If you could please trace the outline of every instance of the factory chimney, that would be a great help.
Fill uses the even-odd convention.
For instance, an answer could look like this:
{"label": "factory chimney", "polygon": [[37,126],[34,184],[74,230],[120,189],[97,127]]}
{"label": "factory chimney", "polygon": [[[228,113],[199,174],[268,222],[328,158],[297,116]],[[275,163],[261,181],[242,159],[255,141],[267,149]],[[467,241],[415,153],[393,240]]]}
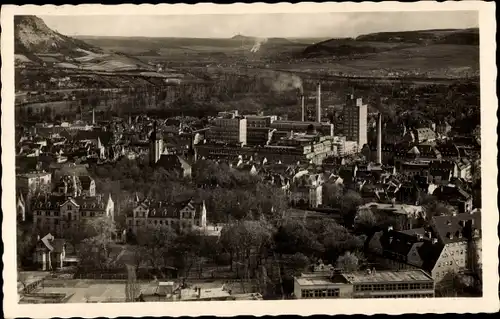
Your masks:
{"label": "factory chimney", "polygon": [[321,123],[321,85],[318,81],[317,88],[317,122]]}
{"label": "factory chimney", "polygon": [[92,110],[92,124],[95,125],[95,107],[93,107]]}
{"label": "factory chimney", "polygon": [[382,115],[383,114],[379,113],[377,119],[377,142],[376,159],[376,163],[378,164],[382,164]]}
{"label": "factory chimney", "polygon": [[305,98],[303,94],[302,94],[300,98],[301,98],[301,104],[302,118],[301,116],[302,122],[305,122]]}

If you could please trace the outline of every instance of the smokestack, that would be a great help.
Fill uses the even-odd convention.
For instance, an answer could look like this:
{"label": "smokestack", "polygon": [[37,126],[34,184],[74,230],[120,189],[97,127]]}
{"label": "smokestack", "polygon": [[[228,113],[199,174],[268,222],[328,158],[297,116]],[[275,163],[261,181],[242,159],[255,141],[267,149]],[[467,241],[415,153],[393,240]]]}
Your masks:
{"label": "smokestack", "polygon": [[92,124],[95,125],[95,108],[92,108]]}
{"label": "smokestack", "polygon": [[303,94],[301,96],[301,102],[302,118],[302,122],[305,122],[305,98]]}
{"label": "smokestack", "polygon": [[317,122],[321,123],[321,85],[318,81],[317,88]]}
{"label": "smokestack", "polygon": [[376,156],[377,156],[376,160],[377,164],[382,164],[382,114],[380,113],[378,114],[377,125],[377,145]]}

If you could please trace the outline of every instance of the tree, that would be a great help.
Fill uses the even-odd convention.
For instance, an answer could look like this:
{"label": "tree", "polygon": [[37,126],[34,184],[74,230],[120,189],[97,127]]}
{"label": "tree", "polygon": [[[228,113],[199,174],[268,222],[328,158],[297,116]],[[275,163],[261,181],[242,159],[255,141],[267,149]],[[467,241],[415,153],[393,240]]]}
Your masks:
{"label": "tree", "polygon": [[93,268],[106,269],[113,265],[117,257],[112,255],[112,250],[113,238],[116,233],[114,222],[108,218],[102,218],[90,219],[85,225],[85,231],[88,237],[81,242],[80,249],[78,252],[80,259],[82,265]]}
{"label": "tree", "polygon": [[18,267],[20,267],[28,262],[31,258],[33,254],[34,250],[36,246],[37,238],[36,234],[34,233],[32,227],[29,225],[18,223],[17,228],[16,236],[17,238],[16,242],[17,248],[17,263]]}
{"label": "tree", "polygon": [[335,183],[328,182],[324,184],[323,188],[323,192],[324,202],[327,206],[332,207],[339,207],[343,192],[343,186]]}
{"label": "tree", "polygon": [[454,209],[445,203],[438,200],[435,196],[425,194],[420,196],[420,200],[419,201],[420,205],[424,208],[425,215],[428,222],[435,216],[451,216],[454,210]]}
{"label": "tree", "polygon": [[359,261],[358,257],[350,252],[346,252],[345,254],[339,257],[338,258],[336,262],[336,268],[340,269],[344,271],[349,272],[355,271],[359,269]]}
{"label": "tree", "polygon": [[125,288],[126,302],[135,302],[140,292],[140,288],[137,282],[136,277],[136,269],[133,267],[129,265],[126,266],[127,270],[127,280]]}
{"label": "tree", "polygon": [[356,192],[352,190],[347,190],[347,192],[341,197],[340,202],[340,207],[342,214],[347,215],[351,215],[353,216],[353,218],[356,213],[357,207],[362,204],[362,199],[360,195]]}
{"label": "tree", "polygon": [[161,276],[165,278],[164,268],[170,265],[175,243],[177,239],[177,235],[172,228],[159,225],[147,225],[138,229],[135,237],[137,245],[130,247],[134,252],[135,263],[138,264],[142,261],[147,261],[154,269],[158,271]]}
{"label": "tree", "polygon": [[359,209],[354,220],[354,228],[358,231],[365,233],[369,232],[377,223],[377,220],[374,214],[370,208],[362,208],[364,209]]}

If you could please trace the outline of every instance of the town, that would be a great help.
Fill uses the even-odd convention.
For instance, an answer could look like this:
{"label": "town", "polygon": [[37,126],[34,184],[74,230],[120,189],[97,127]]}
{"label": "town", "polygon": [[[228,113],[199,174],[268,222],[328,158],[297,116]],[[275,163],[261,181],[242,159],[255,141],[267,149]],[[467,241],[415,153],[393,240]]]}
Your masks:
{"label": "town", "polygon": [[[18,290],[20,303],[180,302],[185,301],[339,298],[406,298],[473,297],[482,295],[481,192],[481,149],[479,87],[475,73],[459,78],[412,78],[370,79],[344,76],[342,80],[297,72],[253,69],[249,72],[272,74],[263,79],[234,71],[213,75],[209,80],[166,80],[142,71],[140,75],[118,71],[88,75],[91,66],[70,68],[65,61],[56,66],[58,57],[39,54],[44,62],[38,68],[23,60],[16,65],[16,195]],[[272,103],[255,102],[239,105],[239,98],[272,97]],[[168,71],[166,66],[149,61],[143,65],[160,75]],[[88,58],[105,59],[88,51],[96,48],[84,46]],[[250,52],[255,53],[266,43],[256,42]],[[226,101],[209,102],[212,97],[225,95]],[[26,20],[50,31],[40,20]],[[194,60],[190,74],[196,74],[199,61]]]}
{"label": "town", "polygon": [[[164,301],[200,299],[208,300],[274,297],[293,298],[375,296],[398,297],[446,296],[458,286],[466,293],[477,289],[481,260],[481,219],[479,158],[480,140],[472,137],[450,135],[453,129],[448,123],[434,123],[429,127],[395,130],[384,129],[381,113],[369,120],[366,106],[361,99],[348,94],[344,108],[344,135],[335,135],[336,127],[321,118],[321,87],[318,83],[317,121],[289,121],[270,115],[246,115],[235,112],[221,112],[202,129],[190,118],[152,118],[140,116],[101,121],[93,114],[89,122],[37,123],[29,128],[20,126],[16,139],[18,241],[19,263],[50,274],[34,282],[22,281],[20,286],[31,291],[57,292],[66,299],[66,283],[86,279],[113,279],[131,280],[126,265],[134,271],[134,291],[125,297],[125,289],[119,294],[123,298]],[[110,295],[103,300],[100,296],[89,296],[89,302],[117,301],[118,296]],[[376,143],[368,143],[368,131],[372,126],[376,132]],[[381,288],[402,285],[407,288]]]}

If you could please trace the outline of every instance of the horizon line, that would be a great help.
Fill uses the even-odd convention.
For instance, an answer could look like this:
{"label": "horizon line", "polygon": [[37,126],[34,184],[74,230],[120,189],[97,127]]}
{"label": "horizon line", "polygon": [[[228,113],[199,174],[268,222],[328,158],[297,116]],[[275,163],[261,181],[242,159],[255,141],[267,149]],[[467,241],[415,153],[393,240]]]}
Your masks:
{"label": "horizon line", "polygon": [[262,36],[245,35],[241,34],[236,34],[230,37],[196,37],[188,36],[184,37],[180,36],[159,36],[137,35],[132,35],[128,36],[124,35],[99,35],[77,34],[72,35],[64,34],[65,36],[74,37],[89,37],[112,38],[141,38],[174,39],[219,39],[230,40],[238,36],[255,39],[275,39],[279,38],[286,39],[349,39],[355,39],[360,36],[373,34],[396,33],[421,32],[435,31],[458,30],[479,30],[479,27],[470,27],[468,28],[446,28],[438,29],[434,28],[428,29],[422,29],[399,31],[383,31],[370,33],[366,33],[360,34],[354,37],[347,36],[343,37],[321,36],[315,36],[303,37],[299,36],[295,37],[277,36],[270,36],[266,37]]}

